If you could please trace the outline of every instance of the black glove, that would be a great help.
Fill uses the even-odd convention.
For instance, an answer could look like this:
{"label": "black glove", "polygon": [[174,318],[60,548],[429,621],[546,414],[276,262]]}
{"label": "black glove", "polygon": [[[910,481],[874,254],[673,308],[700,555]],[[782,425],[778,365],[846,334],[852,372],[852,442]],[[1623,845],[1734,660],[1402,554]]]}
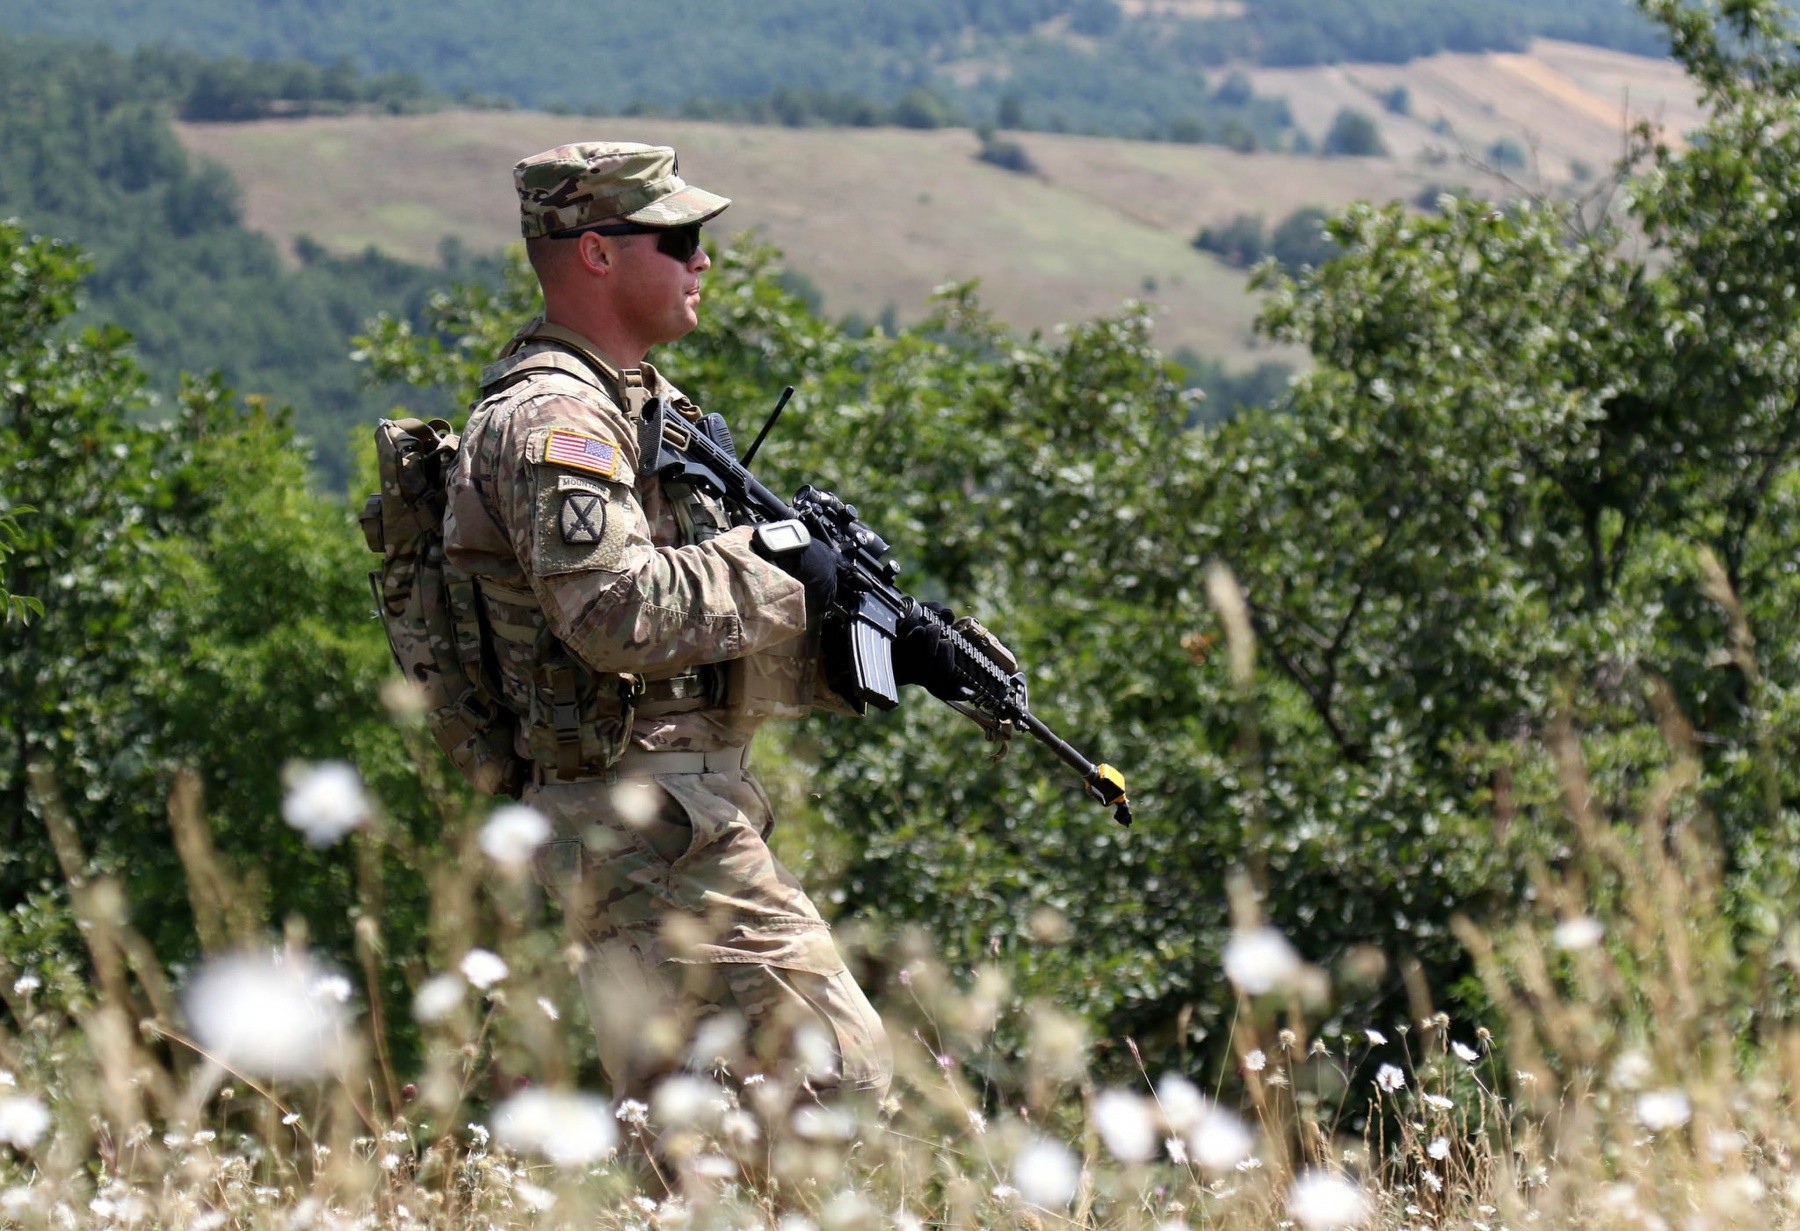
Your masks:
{"label": "black glove", "polygon": [[904,618],[898,626],[893,647],[893,666],[897,685],[918,684],[940,699],[950,701],[964,701],[970,693],[958,680],[956,652],[947,634],[956,617],[949,607],[939,604],[926,602],[919,605],[944,620],[941,624],[923,610]]}
{"label": "black glove", "polygon": [[815,536],[804,549],[788,551],[769,558],[804,586],[809,621],[829,611],[835,598],[841,557],[837,548]]}

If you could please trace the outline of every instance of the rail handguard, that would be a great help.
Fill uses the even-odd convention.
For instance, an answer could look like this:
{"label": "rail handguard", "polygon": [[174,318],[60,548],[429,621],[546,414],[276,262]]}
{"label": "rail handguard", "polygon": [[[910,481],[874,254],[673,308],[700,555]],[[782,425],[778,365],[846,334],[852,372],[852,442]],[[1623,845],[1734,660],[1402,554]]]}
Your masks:
{"label": "rail handguard", "polygon": [[666,484],[688,484],[707,489],[726,501],[742,524],[757,525],[765,550],[782,551],[782,543],[804,547],[808,535],[828,541],[841,555],[837,600],[822,622],[824,668],[831,688],[861,714],[871,704],[885,711],[900,703],[893,665],[893,642],[904,623],[915,618],[935,621],[954,652],[956,680],[965,698],[946,702],[984,728],[990,738],[1003,742],[1019,729],[1041,742],[1080,774],[1088,796],[1114,809],[1115,820],[1128,827],[1132,818],[1123,775],[1110,765],[1092,763],[1031,712],[1023,672],[1002,644],[971,618],[950,622],[894,585],[899,565],[886,557],[890,546],[858,517],[856,507],[810,485],[800,489],[791,506],[765,487],[739,461],[727,424],[716,412],[689,421],[658,398],[647,405],[640,429],[640,470],[656,474]]}

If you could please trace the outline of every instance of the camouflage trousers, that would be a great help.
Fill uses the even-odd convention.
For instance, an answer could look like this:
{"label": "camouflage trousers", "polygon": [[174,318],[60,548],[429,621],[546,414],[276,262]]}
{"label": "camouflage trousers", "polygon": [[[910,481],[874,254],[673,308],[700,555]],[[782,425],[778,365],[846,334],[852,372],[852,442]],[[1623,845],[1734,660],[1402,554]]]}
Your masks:
{"label": "camouflage trousers", "polygon": [[673,774],[608,783],[549,783],[528,788],[523,800],[552,820],[555,837],[538,854],[539,877],[559,900],[579,958],[579,978],[614,1096],[643,1098],[661,1077],[681,1069],[802,1079],[815,1090],[885,1093],[892,1076],[891,1053],[882,1023],[851,974],[811,900],[766,844],[774,820],[767,794],[748,772]]}

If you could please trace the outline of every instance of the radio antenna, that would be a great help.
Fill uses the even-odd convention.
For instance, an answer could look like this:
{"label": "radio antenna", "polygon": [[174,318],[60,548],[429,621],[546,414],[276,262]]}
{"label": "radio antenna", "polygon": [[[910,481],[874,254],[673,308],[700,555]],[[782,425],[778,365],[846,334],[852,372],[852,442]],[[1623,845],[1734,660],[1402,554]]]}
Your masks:
{"label": "radio antenna", "polygon": [[794,385],[787,385],[783,390],[774,408],[762,427],[757,436],[741,461],[747,467],[767,437],[795,391]]}

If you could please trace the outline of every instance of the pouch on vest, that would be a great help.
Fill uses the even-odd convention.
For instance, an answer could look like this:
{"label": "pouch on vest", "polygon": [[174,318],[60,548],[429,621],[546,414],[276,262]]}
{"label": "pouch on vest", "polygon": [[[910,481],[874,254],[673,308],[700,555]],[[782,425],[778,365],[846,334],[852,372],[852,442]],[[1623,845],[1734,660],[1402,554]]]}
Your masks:
{"label": "pouch on vest", "polygon": [[518,796],[530,769],[514,748],[517,717],[500,702],[483,659],[481,619],[474,583],[444,563],[442,525],[446,501],[446,480],[460,442],[447,421],[382,420],[375,431],[381,491],[369,497],[360,519],[368,547],[383,557],[369,579],[397,666],[424,694],[427,728],[457,768],[477,789],[489,794]]}

